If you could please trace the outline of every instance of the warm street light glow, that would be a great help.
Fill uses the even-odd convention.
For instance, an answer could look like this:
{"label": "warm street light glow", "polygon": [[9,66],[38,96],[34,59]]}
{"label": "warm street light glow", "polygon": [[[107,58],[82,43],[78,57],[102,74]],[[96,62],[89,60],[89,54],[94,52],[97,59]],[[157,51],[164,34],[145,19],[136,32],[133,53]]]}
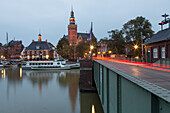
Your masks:
{"label": "warm street light glow", "polygon": [[99,55],[101,52],[98,52]]}
{"label": "warm street light glow", "polygon": [[91,51],[88,52],[91,54]]}
{"label": "warm street light glow", "polygon": [[93,45],[90,46],[91,50],[95,47]]}
{"label": "warm street light glow", "polygon": [[20,68],[20,78],[22,78],[22,68]]}
{"label": "warm street light glow", "polygon": [[137,56],[134,58],[139,59],[139,57]]}
{"label": "warm street light glow", "polygon": [[84,54],[87,55],[87,53]]}
{"label": "warm street light glow", "polygon": [[139,47],[136,45],[133,47],[136,49]]}
{"label": "warm street light glow", "polygon": [[113,52],[111,51],[109,51],[109,54]]}
{"label": "warm street light glow", "polygon": [[92,113],[95,113],[95,108],[93,104],[92,107]]}
{"label": "warm street light glow", "polygon": [[50,58],[49,57],[49,55],[46,55],[46,59]]}
{"label": "warm street light glow", "polygon": [[103,52],[104,55],[106,52]]}

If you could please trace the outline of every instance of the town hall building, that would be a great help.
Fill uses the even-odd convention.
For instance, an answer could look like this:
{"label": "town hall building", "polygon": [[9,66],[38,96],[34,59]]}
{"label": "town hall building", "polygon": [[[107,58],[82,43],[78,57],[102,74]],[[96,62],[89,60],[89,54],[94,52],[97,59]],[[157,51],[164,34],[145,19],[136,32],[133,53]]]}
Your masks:
{"label": "town hall building", "polygon": [[[67,40],[68,39],[70,45],[77,45],[80,43],[78,42],[84,41],[85,41],[85,42],[89,40],[89,35],[90,37],[89,33],[81,33],[77,32],[77,24],[76,26],[75,21],[74,12],[72,8],[71,13],[71,15],[69,20],[68,31],[68,35],[64,35],[63,38],[64,36]],[[94,37],[94,34],[92,34],[92,37]]]}
{"label": "town hall building", "polygon": [[48,40],[42,41],[41,37],[43,36],[40,34],[38,36],[38,41],[36,41],[32,40],[32,43],[27,47],[23,50],[22,55],[23,60],[48,60],[52,59],[51,60],[55,58],[56,56],[55,46],[49,42],[46,41]]}

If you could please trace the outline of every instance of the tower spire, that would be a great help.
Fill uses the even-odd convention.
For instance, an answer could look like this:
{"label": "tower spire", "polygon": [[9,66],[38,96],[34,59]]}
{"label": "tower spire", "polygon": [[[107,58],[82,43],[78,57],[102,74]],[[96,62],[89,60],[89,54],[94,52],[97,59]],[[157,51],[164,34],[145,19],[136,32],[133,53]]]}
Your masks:
{"label": "tower spire", "polygon": [[42,36],[40,32],[40,28],[39,30],[38,39],[39,42],[41,42],[41,36]]}
{"label": "tower spire", "polygon": [[70,24],[75,24],[75,19],[74,15],[73,6],[71,6],[71,15],[70,20]]}

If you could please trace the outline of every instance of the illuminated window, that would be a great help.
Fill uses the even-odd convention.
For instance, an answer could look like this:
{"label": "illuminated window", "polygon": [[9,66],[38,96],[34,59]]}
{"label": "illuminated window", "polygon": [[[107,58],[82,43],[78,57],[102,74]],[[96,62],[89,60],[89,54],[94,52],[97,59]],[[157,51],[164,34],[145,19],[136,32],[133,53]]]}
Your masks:
{"label": "illuminated window", "polygon": [[36,49],[40,49],[40,46],[36,46]]}
{"label": "illuminated window", "polygon": [[153,48],[153,58],[158,58],[158,49],[157,48]]}
{"label": "illuminated window", "polygon": [[165,47],[162,47],[161,50],[161,58],[165,58]]}

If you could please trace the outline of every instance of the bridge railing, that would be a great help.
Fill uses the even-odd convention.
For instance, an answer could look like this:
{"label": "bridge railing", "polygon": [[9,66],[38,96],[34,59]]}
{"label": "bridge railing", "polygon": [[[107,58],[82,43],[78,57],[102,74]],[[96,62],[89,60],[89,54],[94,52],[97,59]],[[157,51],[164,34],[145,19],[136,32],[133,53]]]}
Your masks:
{"label": "bridge railing", "polygon": [[97,90],[103,107],[104,113],[170,113],[170,91],[167,90],[158,86],[135,77],[131,75],[129,75],[116,69],[105,64],[102,64],[96,60],[95,59],[93,63],[94,73],[94,82],[95,80]]}

